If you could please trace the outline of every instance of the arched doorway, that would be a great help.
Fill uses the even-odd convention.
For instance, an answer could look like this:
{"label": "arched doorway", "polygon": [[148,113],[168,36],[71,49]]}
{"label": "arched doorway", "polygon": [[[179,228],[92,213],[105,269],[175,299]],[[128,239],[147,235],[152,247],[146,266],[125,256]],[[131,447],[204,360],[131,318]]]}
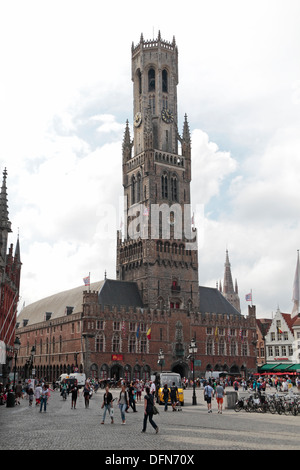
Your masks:
{"label": "arched doorway", "polygon": [[114,379],[117,381],[124,377],[123,374],[123,367],[119,364],[115,364],[111,367],[110,374],[110,378]]}
{"label": "arched doorway", "polygon": [[174,364],[173,365],[171,369],[172,372],[179,373],[181,377],[188,377],[189,368],[187,364],[184,362],[181,361]]}

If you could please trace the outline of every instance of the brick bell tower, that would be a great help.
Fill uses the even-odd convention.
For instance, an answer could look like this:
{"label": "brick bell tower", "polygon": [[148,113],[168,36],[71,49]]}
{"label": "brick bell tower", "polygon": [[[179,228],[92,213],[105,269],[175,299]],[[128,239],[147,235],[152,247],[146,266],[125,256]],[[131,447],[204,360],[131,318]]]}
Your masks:
{"label": "brick bell tower", "polygon": [[190,200],[191,164],[191,140],[187,118],[185,114],[182,135],[178,133],[177,120],[178,51],[174,37],[172,42],[162,41],[160,31],[156,40],[145,41],[142,34],[138,45],[132,44],[133,118],[134,135],[131,141],[129,125],[127,120],[123,142],[124,230],[117,233],[117,279],[137,283],[145,307],[156,308],[171,308],[192,311],[198,308],[199,300],[197,233],[192,224]]}

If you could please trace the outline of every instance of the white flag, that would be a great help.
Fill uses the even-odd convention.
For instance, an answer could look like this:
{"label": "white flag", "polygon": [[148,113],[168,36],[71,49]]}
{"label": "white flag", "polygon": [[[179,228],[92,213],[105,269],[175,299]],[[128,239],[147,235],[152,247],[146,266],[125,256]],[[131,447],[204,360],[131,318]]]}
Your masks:
{"label": "white flag", "polygon": [[300,275],[299,277],[300,272],[299,261],[299,252],[298,250],[296,269],[294,281],[293,292],[293,296],[292,301],[294,302],[293,309],[291,314],[291,318],[292,318],[298,315],[299,309],[299,283]]}

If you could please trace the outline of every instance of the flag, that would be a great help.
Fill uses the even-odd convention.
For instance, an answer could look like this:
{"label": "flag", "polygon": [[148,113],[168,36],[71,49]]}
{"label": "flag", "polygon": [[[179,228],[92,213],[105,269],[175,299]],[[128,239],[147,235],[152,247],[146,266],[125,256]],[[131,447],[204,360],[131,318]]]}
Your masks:
{"label": "flag", "polygon": [[139,338],[140,328],[140,324],[138,324],[137,331],[136,332],[136,336],[138,340]]}
{"label": "flag", "polygon": [[299,311],[299,281],[300,275],[299,256],[299,249],[298,251],[296,267],[294,282],[293,289],[293,296],[292,300],[294,303],[291,315],[291,319],[297,316]]}
{"label": "flag", "polygon": [[230,342],[231,337],[230,332],[230,328],[228,328],[228,341]]}
{"label": "flag", "polygon": [[248,293],[250,294],[246,294],[245,299],[247,301],[252,301],[252,293]]}
{"label": "flag", "polygon": [[218,340],[218,328],[216,325],[215,332],[215,339],[217,343]]}
{"label": "flag", "polygon": [[146,335],[148,340],[151,340],[151,326],[148,330]]}
{"label": "flag", "polygon": [[282,334],[283,332],[278,326],[277,329],[277,333]]}
{"label": "flag", "polygon": [[84,285],[86,286],[90,286],[90,275],[84,278],[83,279]]}

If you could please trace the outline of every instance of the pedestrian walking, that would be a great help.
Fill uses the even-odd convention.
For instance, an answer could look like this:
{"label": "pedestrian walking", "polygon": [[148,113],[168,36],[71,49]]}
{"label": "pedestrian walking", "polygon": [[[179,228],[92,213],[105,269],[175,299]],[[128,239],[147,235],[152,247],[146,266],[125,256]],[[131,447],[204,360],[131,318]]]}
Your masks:
{"label": "pedestrian walking", "polygon": [[129,387],[128,388],[129,402],[129,406],[132,408],[133,412],[137,412],[136,408],[135,399],[135,389],[132,382],[131,382]]}
{"label": "pedestrian walking", "polygon": [[16,404],[19,404],[20,406],[20,400],[21,396],[23,399],[22,390],[22,386],[21,381],[19,381],[15,388],[15,395],[16,399],[15,400]]}
{"label": "pedestrian walking", "polygon": [[39,383],[35,390],[36,406],[39,405],[40,405],[41,401],[42,388],[40,384]]}
{"label": "pedestrian walking", "polygon": [[150,388],[146,386],[146,394],[144,397],[144,416],[142,433],[146,432],[148,417],[150,423],[157,433],[158,433],[159,429],[153,419],[154,395],[150,393]]}
{"label": "pedestrian walking", "polygon": [[168,401],[170,396],[170,392],[168,387],[167,384],[165,384],[163,389],[162,392],[163,399],[165,407],[164,405],[164,411],[167,411],[168,409]]}
{"label": "pedestrian walking", "polygon": [[221,414],[222,414],[223,399],[224,399],[225,391],[223,385],[219,382],[218,381],[216,388],[216,398],[218,406],[218,413]]}
{"label": "pedestrian walking", "polygon": [[125,412],[128,406],[129,406],[128,395],[124,384],[122,386],[119,397],[118,403],[121,414],[122,424],[125,425]]}
{"label": "pedestrian walking", "polygon": [[71,395],[71,409],[76,409],[76,405],[78,394],[78,389],[77,384],[73,384],[70,391]]}
{"label": "pedestrian walking", "polygon": [[41,397],[40,412],[42,412],[43,404],[44,406],[44,412],[46,412],[48,396],[49,390],[48,392],[48,388],[46,384],[44,384],[42,388]]}
{"label": "pedestrian walking", "polygon": [[89,382],[87,380],[86,382],[83,391],[84,400],[85,404],[85,408],[89,408],[90,391],[91,391]]}
{"label": "pedestrian walking", "polygon": [[171,387],[170,388],[170,395],[171,403],[173,411],[176,411],[176,404],[178,400],[178,389],[174,382],[173,382]]}
{"label": "pedestrian walking", "polygon": [[34,394],[34,391],[32,387],[31,386],[28,390],[29,406],[32,406]]}
{"label": "pedestrian walking", "polygon": [[113,415],[113,397],[111,393],[110,391],[109,393],[109,387],[107,384],[106,389],[106,390],[103,397],[102,409],[104,409],[103,416],[101,424],[104,424],[106,415],[107,410],[111,418],[111,424],[115,423],[114,422]]}
{"label": "pedestrian walking", "polygon": [[211,404],[212,399],[214,391],[210,384],[207,384],[204,389],[204,399],[207,403],[208,411],[208,413],[212,413]]}

